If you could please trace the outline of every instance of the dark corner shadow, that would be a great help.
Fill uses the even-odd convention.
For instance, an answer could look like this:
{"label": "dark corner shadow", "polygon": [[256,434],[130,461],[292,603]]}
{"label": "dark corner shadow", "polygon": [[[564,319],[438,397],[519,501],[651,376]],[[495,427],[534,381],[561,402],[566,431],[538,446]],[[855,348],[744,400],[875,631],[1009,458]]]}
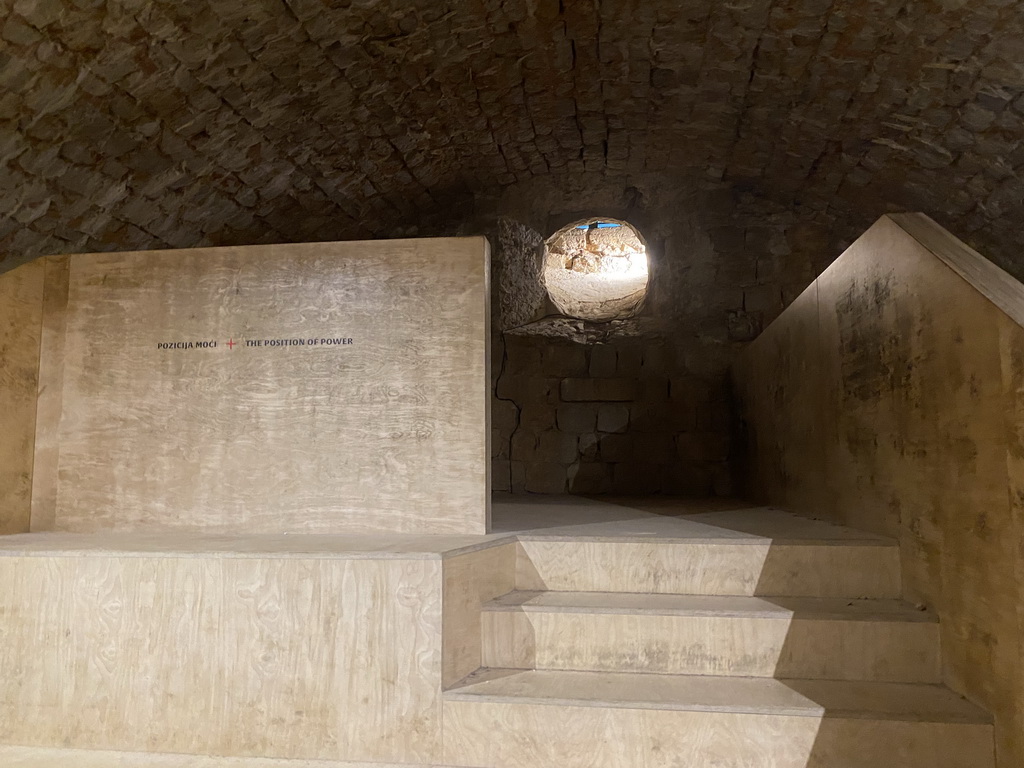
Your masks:
{"label": "dark corner shadow", "polygon": [[[758,599],[792,613],[772,677],[820,711],[817,728],[805,762],[793,763],[804,768],[833,768],[846,765],[890,767],[927,766],[938,768],[993,768],[992,762],[978,762],[970,756],[985,753],[985,731],[974,708],[933,684],[941,681],[936,618],[902,603],[898,583],[871,573],[873,559],[863,541],[850,543],[782,540],[771,542],[755,592]],[[779,595],[812,594],[817,591],[832,597],[784,597]],[[869,625],[875,620],[893,628],[874,631]]]}
{"label": "dark corner shadow", "polygon": [[509,534],[577,526],[632,521],[654,516],[641,509],[620,504],[601,496],[529,494],[514,494],[507,492],[494,492],[492,498],[491,533]]}

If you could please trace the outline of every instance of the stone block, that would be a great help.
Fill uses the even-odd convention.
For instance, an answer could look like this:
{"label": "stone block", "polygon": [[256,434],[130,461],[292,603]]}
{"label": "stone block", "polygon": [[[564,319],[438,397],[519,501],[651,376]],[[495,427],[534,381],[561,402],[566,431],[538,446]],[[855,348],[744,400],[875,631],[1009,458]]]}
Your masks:
{"label": "stone block", "polygon": [[59,0],[16,0],[14,7],[15,12],[25,18],[35,27],[42,28],[58,20],[64,10],[63,3]]}
{"label": "stone block", "polygon": [[732,412],[729,402],[724,399],[713,398],[706,406],[697,412],[697,429],[709,432],[722,432],[730,430],[732,425]]}
{"label": "stone block", "polygon": [[511,491],[514,493],[520,493],[526,491],[526,464],[522,461],[513,460],[509,462],[510,470],[510,477]]}
{"label": "stone block", "polygon": [[617,355],[616,374],[621,377],[635,377],[639,376],[641,369],[643,354],[642,348],[638,343],[634,342],[617,346]]}
{"label": "stone block", "polygon": [[684,462],[695,462],[703,460],[704,442],[704,435],[700,433],[685,433],[676,435],[676,444],[678,457]]}
{"label": "stone block", "polygon": [[612,490],[617,493],[634,494],[648,494],[661,492],[663,468],[657,465],[630,462],[614,463],[612,482]]}
{"label": "stone block", "polygon": [[576,434],[568,433],[555,430],[548,430],[540,434],[537,449],[534,454],[537,461],[569,464],[577,460],[579,456],[579,441]]}
{"label": "stone block", "polygon": [[667,346],[662,340],[645,342],[642,349],[641,366],[640,374],[645,377],[663,375],[670,369],[669,361],[669,351]]}
{"label": "stone block", "polygon": [[558,399],[560,380],[535,376],[517,375],[501,375],[498,381],[496,390],[498,398],[514,401],[518,406],[526,402],[543,403],[557,403]]}
{"label": "stone block", "polygon": [[549,343],[543,350],[541,370],[547,376],[560,378],[564,377],[583,376],[587,371],[587,363],[585,347],[579,344],[566,344],[562,343],[554,344]]}
{"label": "stone block", "polygon": [[687,432],[695,429],[696,417],[693,407],[687,404],[666,401],[651,403],[640,403],[630,406],[630,421],[629,432],[639,434],[670,431],[675,432]]}
{"label": "stone block", "polygon": [[634,436],[631,456],[633,460],[651,464],[671,464],[677,462],[677,450],[676,437],[673,433],[665,432],[655,432],[639,436]]}
{"label": "stone block", "polygon": [[499,492],[507,492],[511,490],[510,462],[506,459],[496,459],[492,461],[491,486],[492,491]]}
{"label": "stone block", "polygon": [[532,493],[553,494],[560,494],[566,492],[567,482],[567,470],[565,466],[556,463],[534,462],[526,465],[525,472],[525,490]]}
{"label": "stone block", "polygon": [[617,434],[602,435],[599,440],[598,451],[600,458],[605,461],[617,462],[633,460],[634,455],[634,439],[631,435]]}
{"label": "stone block", "polygon": [[638,398],[641,401],[647,403],[660,403],[668,400],[670,395],[670,383],[669,379],[663,376],[656,376],[651,378],[642,379],[639,383],[640,394]]}
{"label": "stone block", "polygon": [[509,444],[510,446],[509,434],[503,433],[499,430],[491,428],[491,458],[497,459],[501,458],[505,459],[509,458]]}
{"label": "stone block", "polygon": [[744,311],[749,312],[764,312],[776,314],[782,310],[782,291],[777,284],[751,286],[744,289]]}
{"label": "stone block", "polygon": [[717,496],[733,496],[736,492],[736,484],[732,467],[726,462],[712,464],[709,469],[712,487],[712,492]]}
{"label": "stone block", "polygon": [[566,378],[561,381],[560,392],[563,401],[572,402],[628,402],[637,399],[637,381],[633,379],[621,378],[596,379],[586,378]]}
{"label": "stone block", "polygon": [[531,461],[537,449],[539,438],[536,432],[528,429],[520,428],[512,436],[510,442],[510,457],[515,460],[522,461]]}
{"label": "stone block", "polygon": [[520,428],[532,429],[538,432],[554,426],[556,417],[556,411],[555,406],[542,402],[534,402],[528,401],[523,403],[520,412]]}
{"label": "stone block", "polygon": [[591,349],[591,354],[589,370],[590,377],[612,377],[616,375],[617,357],[616,350],[614,346],[606,344],[596,344]]}
{"label": "stone block", "polygon": [[497,430],[505,434],[510,434],[516,429],[519,419],[519,409],[513,401],[494,398],[492,401],[492,427]]}
{"label": "stone block", "polygon": [[729,312],[727,317],[728,333],[729,340],[736,342],[746,342],[751,341],[759,335],[763,325],[763,319],[759,313],[750,313],[745,312]]}
{"label": "stone block", "polygon": [[745,245],[745,240],[744,231],[738,227],[730,226],[712,228],[707,233],[716,252],[724,254],[733,253],[741,253]]}
{"label": "stone block", "polygon": [[711,474],[705,466],[698,464],[684,464],[672,467],[664,474],[661,491],[666,493],[686,496],[703,497],[711,495],[713,488]]}
{"label": "stone block", "polygon": [[606,405],[602,404],[598,409],[598,413],[597,428],[599,432],[606,433],[619,433],[626,432],[629,425],[630,417],[630,412],[628,407],[623,405]]}
{"label": "stone block", "polygon": [[587,433],[579,435],[578,448],[579,454],[582,459],[586,461],[591,461],[597,458],[599,452],[600,436],[595,433]]}
{"label": "stone block", "polygon": [[561,431],[580,434],[594,431],[596,427],[597,415],[597,407],[592,405],[576,404],[568,404],[557,407],[556,425]]}
{"label": "stone block", "polygon": [[568,474],[568,489],[573,493],[601,494],[609,492],[612,488],[612,465],[598,462],[582,462],[570,468]]}
{"label": "stone block", "polygon": [[508,334],[506,338],[505,351],[505,373],[509,375],[516,375],[535,376],[542,368],[543,353],[542,340],[537,337],[528,336],[519,334]]}

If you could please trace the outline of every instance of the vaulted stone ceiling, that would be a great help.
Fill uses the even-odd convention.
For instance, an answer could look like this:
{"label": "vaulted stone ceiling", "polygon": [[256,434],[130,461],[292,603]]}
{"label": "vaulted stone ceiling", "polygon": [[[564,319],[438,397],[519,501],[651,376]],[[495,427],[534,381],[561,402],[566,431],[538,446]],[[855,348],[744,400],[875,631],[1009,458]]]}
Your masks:
{"label": "vaulted stone ceiling", "polygon": [[40,253],[402,235],[443,231],[469,216],[475,196],[534,179],[562,180],[581,175],[624,187],[646,172],[670,173],[682,183],[770,199],[823,220],[866,224],[886,209],[922,209],[1020,275],[1024,270],[1024,185],[1019,172],[1024,162],[1024,14],[1016,0],[460,0],[107,0],[0,0],[0,253],[5,268]]}

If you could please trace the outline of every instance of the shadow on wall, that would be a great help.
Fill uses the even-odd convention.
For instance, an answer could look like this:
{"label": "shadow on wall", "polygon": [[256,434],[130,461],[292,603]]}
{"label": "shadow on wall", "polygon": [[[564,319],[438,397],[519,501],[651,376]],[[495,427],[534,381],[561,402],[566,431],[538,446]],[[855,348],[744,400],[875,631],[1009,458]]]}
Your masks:
{"label": "shadow on wall", "polygon": [[[518,600],[487,616],[491,630],[507,640],[499,666],[574,671],[649,673],[652,691],[664,690],[657,675],[693,676],[684,710],[699,718],[710,712],[696,748],[684,716],[679,722],[678,743],[656,743],[645,731],[608,737],[634,739],[635,750],[696,751],[709,762],[726,755],[730,765],[770,764],[792,768],[898,766],[905,768],[993,768],[992,729],[988,716],[941,686],[938,625],[935,616],[900,601],[899,549],[893,541],[765,509],[762,514],[725,510],[685,516],[678,530],[666,518],[620,516],[629,531],[645,531],[650,539],[610,541],[605,534],[622,529],[618,521],[598,518],[583,537],[567,528],[540,530],[522,536],[517,578]],[[607,765],[601,733],[593,734],[594,755],[575,755],[573,765]],[[644,688],[655,710],[672,709],[661,700]],[[657,510],[657,500],[635,505],[635,509]],[[541,590],[568,596],[551,602]],[[711,690],[702,686],[709,676],[718,676]]]}
{"label": "shadow on wall", "polygon": [[505,353],[493,403],[494,490],[537,493],[622,494],[727,495],[733,491],[729,463],[731,414],[726,382],[682,373],[681,352],[663,337],[627,337],[589,344],[523,332],[505,334]]}

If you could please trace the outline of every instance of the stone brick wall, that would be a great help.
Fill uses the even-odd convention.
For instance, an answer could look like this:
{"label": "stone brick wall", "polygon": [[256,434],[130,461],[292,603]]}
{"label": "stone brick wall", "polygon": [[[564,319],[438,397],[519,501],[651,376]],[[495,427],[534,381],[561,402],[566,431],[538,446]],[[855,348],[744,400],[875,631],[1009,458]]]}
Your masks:
{"label": "stone brick wall", "polygon": [[594,3],[549,0],[390,0],[243,2],[235,0],[0,0],[0,257],[7,267],[44,253],[411,235],[439,232],[465,216],[475,195],[498,195],[509,185],[595,174],[625,189],[638,174],[669,171],[690,185],[719,184],[860,229],[892,208],[923,210],[1019,276],[1024,276],[1024,172],[1020,144],[1024,113],[1024,13],[1008,0],[896,2],[876,0],[754,0],[741,4],[694,0],[628,0]]}
{"label": "stone brick wall", "polygon": [[[696,189],[660,173],[633,177],[627,187],[614,186],[596,176],[577,176],[563,183],[511,185],[498,200],[477,200],[481,215],[506,214],[494,230],[494,377],[493,472],[495,488],[542,493],[666,493],[687,495],[728,494],[733,487],[732,419],[726,372],[736,353],[789,303],[844,247],[835,223],[712,183]],[[612,216],[635,224],[648,241],[652,276],[648,300],[639,318],[592,324],[553,316],[554,308],[545,298],[539,270],[544,238],[565,223],[592,215]]]}
{"label": "stone brick wall", "polygon": [[594,343],[532,335],[521,332],[506,335],[503,368],[498,378],[494,408],[494,481],[496,489],[542,493],[667,493],[700,496],[731,491],[729,459],[730,410],[719,385],[679,371],[674,347],[664,338],[621,338]]}

